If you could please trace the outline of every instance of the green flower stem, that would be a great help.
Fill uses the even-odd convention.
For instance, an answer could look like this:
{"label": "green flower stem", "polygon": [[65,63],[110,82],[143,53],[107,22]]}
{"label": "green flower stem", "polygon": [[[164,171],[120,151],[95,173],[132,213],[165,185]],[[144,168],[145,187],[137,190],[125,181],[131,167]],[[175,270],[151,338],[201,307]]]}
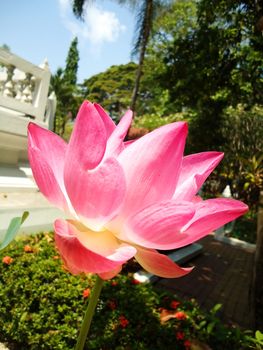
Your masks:
{"label": "green flower stem", "polygon": [[97,304],[102,288],[103,284],[103,280],[98,276],[97,277],[96,282],[91,295],[85,315],[82,324],[80,332],[78,337],[77,342],[75,349],[76,350],[83,350],[86,340],[90,327],[91,323]]}

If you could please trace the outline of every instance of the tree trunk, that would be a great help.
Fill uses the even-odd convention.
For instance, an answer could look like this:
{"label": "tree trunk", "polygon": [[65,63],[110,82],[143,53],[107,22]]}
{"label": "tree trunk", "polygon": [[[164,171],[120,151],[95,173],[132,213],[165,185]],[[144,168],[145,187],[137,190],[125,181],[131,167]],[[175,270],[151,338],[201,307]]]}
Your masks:
{"label": "tree trunk", "polygon": [[254,298],[253,298],[255,321],[255,325],[256,329],[263,329],[263,268],[262,270],[263,262],[263,192],[261,192],[260,195],[258,214],[257,231],[257,235],[256,250],[255,257],[253,289],[252,293]]}
{"label": "tree trunk", "polygon": [[139,53],[139,62],[137,70],[136,75],[135,83],[132,95],[130,108],[133,112],[135,111],[136,103],[138,95],[141,76],[142,76],[142,72],[145,54],[146,49],[149,38],[152,25],[153,9],[153,0],[147,0],[147,5],[146,10],[145,21],[143,31],[143,38]]}

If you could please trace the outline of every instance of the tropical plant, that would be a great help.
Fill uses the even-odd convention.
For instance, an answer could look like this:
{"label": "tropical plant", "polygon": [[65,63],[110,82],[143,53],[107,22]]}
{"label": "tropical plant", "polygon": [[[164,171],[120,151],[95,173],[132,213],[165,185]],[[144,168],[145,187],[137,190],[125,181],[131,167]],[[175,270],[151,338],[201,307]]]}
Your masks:
{"label": "tropical plant", "polygon": [[51,77],[50,86],[50,91],[54,91],[56,95],[57,99],[57,104],[56,113],[54,121],[54,125],[53,130],[59,135],[63,136],[65,131],[65,126],[68,120],[72,119],[76,112],[78,103],[78,88],[76,84],[77,80],[77,73],[78,67],[79,55],[77,47],[77,38],[74,38],[71,43],[66,60],[66,65],[65,69],[60,67]]}

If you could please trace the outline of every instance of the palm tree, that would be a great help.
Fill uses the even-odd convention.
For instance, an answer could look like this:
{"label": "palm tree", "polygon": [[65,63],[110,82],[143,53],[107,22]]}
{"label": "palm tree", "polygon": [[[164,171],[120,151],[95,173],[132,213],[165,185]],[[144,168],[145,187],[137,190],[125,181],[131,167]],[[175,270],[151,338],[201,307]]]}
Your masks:
{"label": "palm tree", "polygon": [[54,91],[56,95],[57,99],[57,105],[53,128],[54,132],[62,136],[65,131],[65,126],[67,121],[73,113],[72,108],[75,114],[75,106],[77,103],[75,97],[76,85],[70,84],[65,81],[64,74],[65,71],[59,67],[55,73],[51,76],[50,85],[50,92]]}
{"label": "palm tree", "polygon": [[[152,30],[153,22],[157,15],[158,11],[167,6],[167,5],[173,1],[163,0],[115,0],[119,3],[124,5],[125,4],[129,5],[136,13],[137,21],[135,31],[133,47],[132,52],[132,57],[138,56],[139,60],[138,65],[134,87],[132,95],[130,108],[135,112],[135,108],[138,95],[140,82],[143,71],[143,67],[146,49],[150,36]],[[92,0],[73,0],[72,6],[75,16],[80,19],[83,19],[84,7],[85,3],[92,2]]]}

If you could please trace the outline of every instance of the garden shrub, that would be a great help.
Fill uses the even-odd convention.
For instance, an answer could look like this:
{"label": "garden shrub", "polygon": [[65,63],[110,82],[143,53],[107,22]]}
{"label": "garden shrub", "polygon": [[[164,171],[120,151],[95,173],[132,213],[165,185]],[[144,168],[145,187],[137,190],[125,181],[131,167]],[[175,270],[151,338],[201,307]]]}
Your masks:
{"label": "garden shrub", "polygon": [[256,217],[257,216],[250,212],[248,213],[242,217],[237,219],[234,223],[233,228],[230,232],[226,232],[226,236],[232,237],[250,243],[254,244],[256,243],[257,235],[257,222]]}
{"label": "garden shrub", "polygon": [[255,214],[258,209],[259,194],[263,187],[263,137],[263,108],[260,106],[255,106],[251,109],[246,109],[244,105],[239,105],[235,108],[229,107],[225,112],[222,134],[226,141],[223,151],[225,152],[225,159],[222,163],[223,168],[221,174],[227,181],[231,187],[232,193],[234,197],[245,202]]}
{"label": "garden shrub", "polygon": [[147,131],[152,131],[157,128],[170,123],[181,121],[186,121],[188,120],[186,114],[182,113],[177,113],[168,115],[164,115],[156,113],[151,113],[153,114],[147,114],[136,116],[133,122],[133,126],[137,128],[143,128],[149,130]]}
{"label": "garden shrub", "polygon": [[[24,350],[49,349],[73,349],[75,344],[90,292],[94,284],[94,276],[86,275],[72,276],[62,268],[62,263],[54,246],[53,235],[45,233],[21,239],[13,243],[0,253],[0,341],[5,341],[12,345],[14,349]],[[136,281],[126,266],[126,271],[112,280],[106,282],[91,326],[90,335],[86,344],[86,349],[147,349],[151,350],[166,349],[190,349],[189,344],[202,343],[209,344],[213,350],[230,349],[260,349],[261,333],[257,333],[258,339],[252,337],[250,332],[242,332],[237,328],[230,328],[223,325],[216,316],[218,306],[208,314],[203,313],[194,301],[183,301],[171,294],[161,291],[157,291],[149,284],[141,284]]]}

